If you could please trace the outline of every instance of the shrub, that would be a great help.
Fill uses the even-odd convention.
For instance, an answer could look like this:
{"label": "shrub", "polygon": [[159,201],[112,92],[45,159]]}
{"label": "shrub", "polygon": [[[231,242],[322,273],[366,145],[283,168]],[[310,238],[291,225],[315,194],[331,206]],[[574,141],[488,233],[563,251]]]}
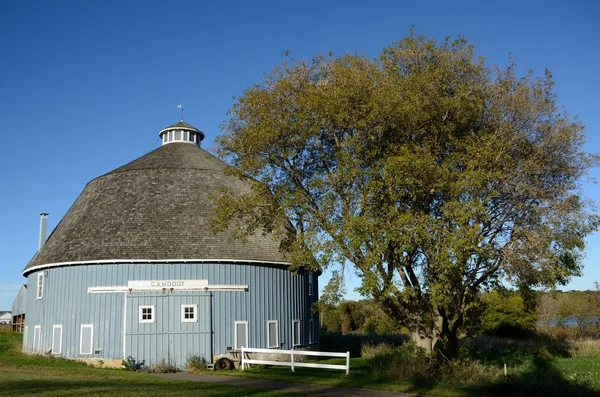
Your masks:
{"label": "shrub", "polygon": [[395,346],[385,342],[377,344],[365,344],[362,349],[362,355],[367,365],[375,375],[396,380],[411,380],[416,382],[431,381],[435,376],[436,366],[432,355],[427,353],[424,349],[419,348],[414,342],[407,342],[400,346]]}
{"label": "shrub", "polygon": [[389,367],[387,371],[388,376],[395,380],[410,380],[418,384],[435,380],[437,373],[437,364],[434,354],[427,353],[425,349],[419,348],[415,343],[411,341],[395,349],[394,355],[389,363]]}
{"label": "shrub", "polygon": [[174,373],[179,371],[177,367],[169,360],[168,361],[163,358],[148,372],[159,373]]}
{"label": "shrub", "polygon": [[206,370],[207,368],[207,359],[202,356],[196,355],[192,355],[188,357],[186,364],[186,370],[190,372],[201,372]]}
{"label": "shrub", "polygon": [[386,342],[384,342],[377,344],[370,342],[365,344],[361,348],[361,355],[365,360],[366,363],[373,372],[380,374],[384,373],[388,367],[389,363],[395,358],[396,347]]}
{"label": "shrub", "polygon": [[397,346],[400,345],[410,338],[406,335],[399,334],[382,336],[380,335],[370,335],[352,334],[344,335],[337,333],[322,333],[320,337],[320,342],[321,350],[335,352],[343,352],[350,351],[351,357],[360,357],[362,346],[370,344],[377,344],[385,342],[391,345]]}
{"label": "shrub", "polygon": [[121,362],[124,370],[129,371],[134,371],[138,372],[144,368],[145,363],[143,360],[140,362],[136,361],[132,356],[129,356]]}

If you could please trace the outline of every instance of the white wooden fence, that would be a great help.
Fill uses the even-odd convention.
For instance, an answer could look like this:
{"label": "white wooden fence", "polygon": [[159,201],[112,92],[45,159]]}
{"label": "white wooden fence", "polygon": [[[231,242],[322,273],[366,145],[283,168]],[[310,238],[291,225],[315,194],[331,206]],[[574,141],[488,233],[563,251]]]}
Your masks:
{"label": "white wooden fence", "polygon": [[[348,376],[350,369],[350,352],[342,353],[293,350],[264,349],[256,348],[247,348],[241,347],[241,369],[244,370],[247,364],[257,364],[281,366],[290,366],[293,373],[296,366],[297,367],[320,368],[329,369],[338,369],[345,370]],[[346,365],[324,364],[297,362],[294,361],[296,356],[309,356],[332,357],[346,357]],[[247,353],[279,354],[277,355],[286,354],[290,355],[290,361],[276,361],[252,359],[246,357]]]}

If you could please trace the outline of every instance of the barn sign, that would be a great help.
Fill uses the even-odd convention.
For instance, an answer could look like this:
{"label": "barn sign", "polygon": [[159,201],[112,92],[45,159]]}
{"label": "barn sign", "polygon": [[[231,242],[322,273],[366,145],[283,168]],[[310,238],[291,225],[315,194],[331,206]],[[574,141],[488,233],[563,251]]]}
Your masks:
{"label": "barn sign", "polygon": [[128,281],[128,287],[135,289],[160,289],[165,288],[177,290],[190,290],[206,288],[208,285],[208,280],[204,279],[198,279],[196,280],[156,280]]}

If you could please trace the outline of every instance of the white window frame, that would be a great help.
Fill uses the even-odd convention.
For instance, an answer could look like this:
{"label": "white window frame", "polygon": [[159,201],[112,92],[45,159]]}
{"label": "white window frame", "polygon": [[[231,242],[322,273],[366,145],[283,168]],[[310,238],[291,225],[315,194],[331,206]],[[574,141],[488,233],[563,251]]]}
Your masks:
{"label": "white window frame", "polygon": [[316,342],[315,339],[314,318],[310,318],[309,321],[309,344],[313,344]]}
{"label": "white window frame", "polygon": [[[185,304],[181,305],[181,322],[188,323],[197,322],[198,320],[198,305],[194,304]],[[186,318],[185,315],[185,309],[188,308],[193,308],[193,317],[191,318]]]}
{"label": "white window frame", "polygon": [[[278,348],[280,347],[279,342],[279,337],[278,321],[276,320],[268,320],[267,323],[267,347],[270,348]],[[269,344],[270,340],[270,324],[271,324],[275,323],[276,333],[275,337],[276,343],[275,345],[271,345]]]}
{"label": "white window frame", "polygon": [[38,273],[37,278],[37,283],[36,288],[37,286],[36,293],[36,299],[41,299],[43,298],[44,286],[44,275],[43,271],[42,271]]}
{"label": "white window frame", "polygon": [[24,329],[23,336],[23,340],[22,347],[23,345],[23,350],[25,351],[29,350],[27,348],[28,326],[25,326]]}
{"label": "white window frame", "polygon": [[[156,316],[155,307],[154,305],[143,305],[139,306],[139,323],[154,323],[155,321]],[[151,319],[143,319],[143,309],[151,309]]]}
{"label": "white window frame", "polygon": [[[91,355],[93,352],[93,324],[81,324],[80,329],[80,347],[79,351],[81,355]],[[90,339],[89,353],[83,351],[83,337],[82,339],[83,333],[83,329],[86,328],[91,328]]]}
{"label": "white window frame", "polygon": [[[37,353],[41,351],[41,325],[35,325],[34,328],[33,341],[32,348],[33,353]],[[37,341],[36,338],[36,330],[37,332]]]}
{"label": "white window frame", "polygon": [[[292,346],[299,346],[302,344],[301,331],[301,320],[293,320],[292,323]],[[297,344],[295,339],[294,338],[296,330],[297,330]]]}
{"label": "white window frame", "polygon": [[[235,321],[234,324],[234,347],[237,351],[238,347],[238,330],[237,325],[240,324],[245,324],[245,336],[246,344],[250,345],[249,344],[249,340],[248,338],[249,334],[248,325],[248,321]],[[246,348],[250,346],[242,346]]]}
{"label": "white window frame", "polygon": [[[62,352],[62,341],[63,337],[62,330],[62,324],[54,324],[53,327],[52,337],[52,341],[51,354],[61,354]],[[55,334],[57,329],[60,329],[60,343],[57,350],[54,343],[55,341]]]}

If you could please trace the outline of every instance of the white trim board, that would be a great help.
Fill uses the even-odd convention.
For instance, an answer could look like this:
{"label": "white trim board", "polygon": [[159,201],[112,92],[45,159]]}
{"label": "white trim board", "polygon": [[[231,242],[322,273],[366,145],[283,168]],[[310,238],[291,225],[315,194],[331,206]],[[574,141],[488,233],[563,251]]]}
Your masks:
{"label": "white trim board", "polygon": [[[267,348],[280,348],[279,341],[279,333],[278,320],[268,320],[267,323],[267,333],[266,331],[267,337]],[[275,342],[277,342],[273,345],[270,345],[270,335],[271,337],[270,326],[271,324],[275,324]]]}
{"label": "white trim board", "polygon": [[61,262],[38,265],[24,270],[22,273],[23,275],[28,274],[40,269],[55,267],[75,265],[96,264],[125,264],[164,263],[245,263],[254,264],[277,265],[283,265],[288,266],[292,263],[288,261],[268,261],[250,260],[211,258],[207,259],[121,259],[99,260],[65,262]]}
{"label": "white trim board", "polygon": [[[62,352],[62,341],[63,337],[62,333],[63,329],[62,324],[54,324],[53,326],[52,339],[51,354],[55,354],[60,355]],[[60,336],[59,345],[57,349],[55,349],[55,339],[56,333],[59,328],[60,330]]]}
{"label": "white trim board", "polygon": [[[93,324],[81,324],[80,327],[80,339],[79,348],[80,346],[79,354],[84,355],[91,355],[93,352]],[[83,329],[85,328],[89,328],[91,329],[90,336],[90,344],[89,349],[90,349],[89,353],[85,352],[82,351],[83,345],[82,346],[83,340]]]}
{"label": "white trim board", "polygon": [[[37,353],[41,352],[41,325],[35,325],[34,327],[33,340],[32,348],[33,353]],[[37,333],[37,337],[36,339],[36,335]],[[37,342],[36,344],[36,340],[37,338]]]}
{"label": "white trim board", "polygon": [[152,287],[144,286],[140,287],[120,286],[100,286],[88,287],[88,293],[121,293],[145,291],[173,291],[175,290],[182,291],[238,291],[247,292],[250,286],[246,285],[208,285],[204,287],[167,288],[161,287]]}
{"label": "white trim board", "polygon": [[[234,321],[234,349],[237,350],[238,340],[237,324],[244,324],[245,326],[245,330],[246,344],[249,344],[249,338],[248,340],[249,334],[248,325],[248,321]],[[242,347],[246,347],[248,346],[244,346]]]}

